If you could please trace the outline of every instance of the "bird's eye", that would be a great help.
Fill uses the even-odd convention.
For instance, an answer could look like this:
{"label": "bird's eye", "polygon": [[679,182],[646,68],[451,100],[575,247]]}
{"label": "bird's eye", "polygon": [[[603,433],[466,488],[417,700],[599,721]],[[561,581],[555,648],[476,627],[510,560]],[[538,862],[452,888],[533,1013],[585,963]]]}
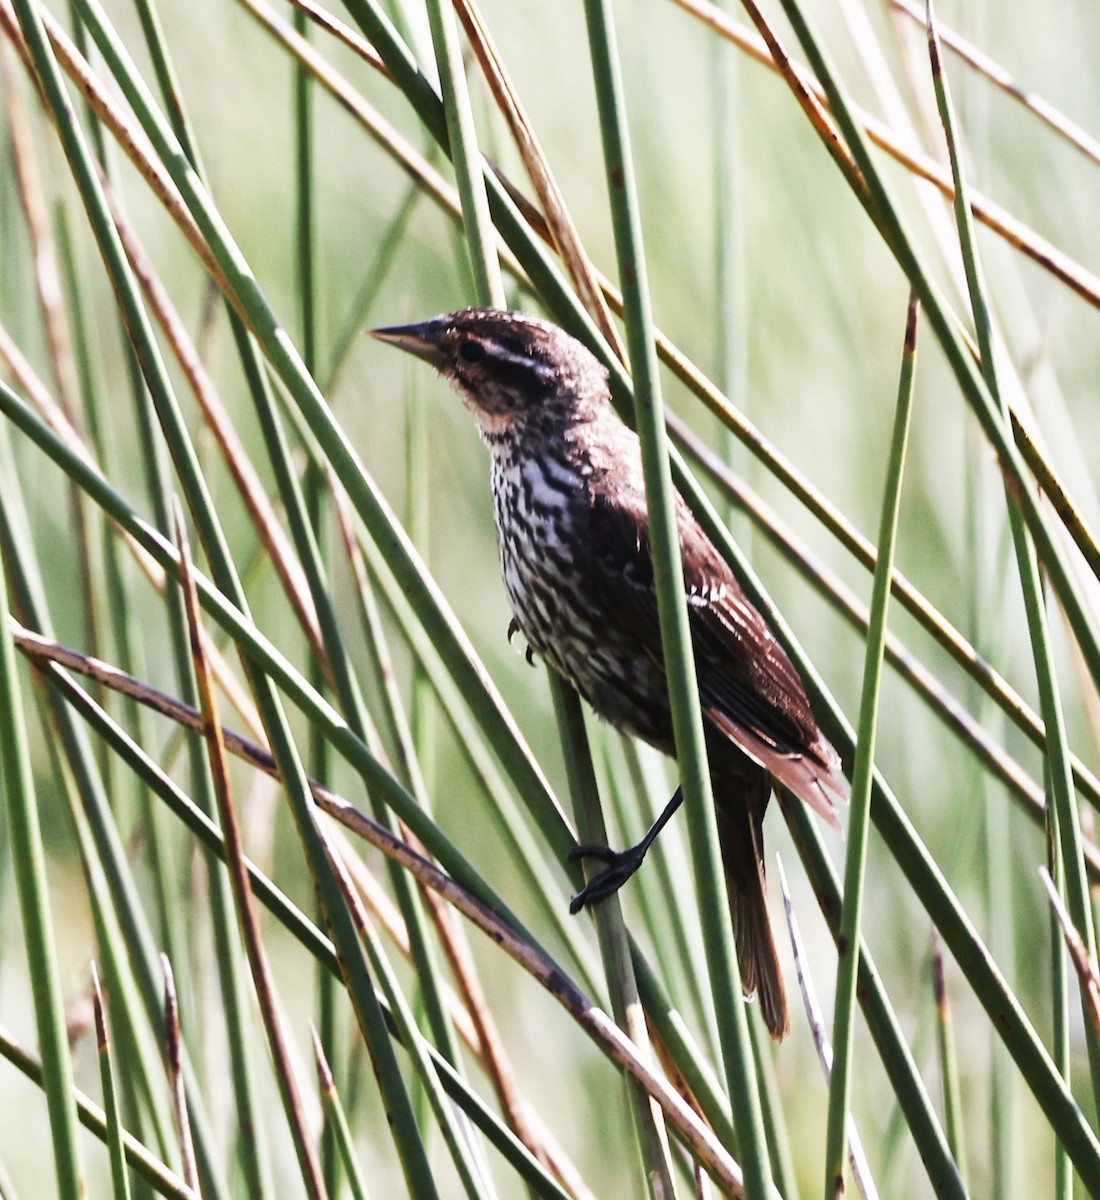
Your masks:
{"label": "bird's eye", "polygon": [[459,357],[463,362],[471,364],[476,363],[484,359],[486,351],[482,343],[474,339],[467,339],[460,344],[457,352]]}

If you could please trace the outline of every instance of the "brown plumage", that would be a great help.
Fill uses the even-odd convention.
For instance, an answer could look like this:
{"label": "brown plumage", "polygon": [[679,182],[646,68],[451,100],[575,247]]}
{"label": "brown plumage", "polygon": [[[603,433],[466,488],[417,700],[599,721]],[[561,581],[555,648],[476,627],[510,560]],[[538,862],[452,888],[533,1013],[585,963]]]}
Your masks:
{"label": "brown plumage", "polygon": [[[505,584],[518,626],[531,648],[566,679],[612,725],[673,755],[675,747],[664,671],[639,442],[611,408],[606,370],[582,344],[548,322],[518,313],[472,309],[374,333],[430,362],[454,385],[475,417],[492,455],[492,489]],[[677,517],[701,703],[708,725],[707,744],[721,845],[741,974],[746,991],[758,994],[765,1023],[776,1039],[788,1032],[786,1001],[766,907],[761,825],[774,781],[800,797],[837,829],[834,799],[847,794],[838,756],[817,726],[797,672],[760,613],[751,605],[725,561],[677,494]],[[679,793],[640,845],[618,854],[597,846],[579,849],[609,863],[574,900],[573,911],[616,890],[638,866],[652,840],[679,803]]]}

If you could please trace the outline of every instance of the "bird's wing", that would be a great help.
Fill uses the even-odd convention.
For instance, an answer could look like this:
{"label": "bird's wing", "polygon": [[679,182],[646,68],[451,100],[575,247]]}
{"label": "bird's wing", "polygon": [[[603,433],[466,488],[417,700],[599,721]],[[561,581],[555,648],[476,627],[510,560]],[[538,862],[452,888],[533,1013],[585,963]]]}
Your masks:
{"label": "bird's wing", "polygon": [[[691,631],[703,710],[710,722],[838,829],[834,798],[846,799],[847,789],[837,753],[818,728],[799,675],[762,615],[748,600],[729,568],[678,495],[678,519]],[[593,492],[589,500],[591,576],[607,608],[661,666],[659,625],[644,496],[639,488],[616,482],[616,486]]]}

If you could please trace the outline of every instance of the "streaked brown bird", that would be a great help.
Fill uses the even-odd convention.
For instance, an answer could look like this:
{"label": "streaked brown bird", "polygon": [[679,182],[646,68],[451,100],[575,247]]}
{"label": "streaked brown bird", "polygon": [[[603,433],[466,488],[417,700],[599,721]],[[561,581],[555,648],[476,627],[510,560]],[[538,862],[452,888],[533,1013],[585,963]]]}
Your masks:
{"label": "streaked brown bird", "polygon": [[[639,441],[611,408],[607,371],[586,347],[556,326],[522,313],[469,308],[411,325],[375,330],[372,334],[429,362],[455,387],[474,416],[492,457],[491,482],[505,586],[515,615],[508,636],[518,629],[533,649],[613,726],[672,755],[675,751],[659,624]],[[722,852],[742,982],[747,993],[757,993],[766,1027],[777,1040],[789,1031],[787,1005],[765,900],[762,822],[773,784],[789,789],[839,830],[834,799],[848,795],[838,756],[817,726],[799,675],[761,614],[751,605],[727,564],[677,493],[676,508],[689,615]],[[608,864],[572,901],[572,912],[617,890],[639,866],[651,843],[680,804],[680,789],[639,845],[619,853],[604,847],[579,847],[576,853]]]}

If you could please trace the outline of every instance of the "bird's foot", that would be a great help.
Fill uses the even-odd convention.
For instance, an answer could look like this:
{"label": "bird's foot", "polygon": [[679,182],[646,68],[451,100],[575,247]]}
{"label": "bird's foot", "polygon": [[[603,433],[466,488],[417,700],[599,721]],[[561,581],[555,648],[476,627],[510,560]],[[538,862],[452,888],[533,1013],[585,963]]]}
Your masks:
{"label": "bird's foot", "polygon": [[[522,631],[516,618],[514,617],[510,620],[507,632],[507,640],[510,647],[512,643],[512,640],[516,633],[521,633]],[[525,649],[525,657],[529,666],[534,666],[534,652],[529,642]]]}
{"label": "bird's foot", "polygon": [[589,858],[597,859],[607,864],[604,870],[591,878],[585,887],[571,899],[569,909],[574,915],[586,906],[607,898],[619,890],[640,867],[648,848],[648,840],[622,851],[615,851],[604,845],[579,845],[570,850],[569,857],[574,860]]}

